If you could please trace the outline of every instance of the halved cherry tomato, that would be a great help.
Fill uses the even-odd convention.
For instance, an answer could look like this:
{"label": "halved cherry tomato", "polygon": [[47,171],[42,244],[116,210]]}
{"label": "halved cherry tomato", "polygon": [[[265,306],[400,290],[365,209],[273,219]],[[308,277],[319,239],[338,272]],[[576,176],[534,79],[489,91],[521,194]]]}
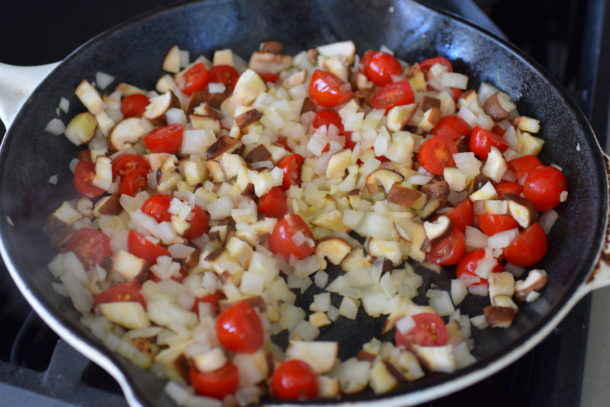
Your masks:
{"label": "halved cherry tomato", "polygon": [[80,161],[76,164],[73,181],[74,186],[78,193],[91,199],[96,198],[104,194],[104,190],[93,185],[93,180],[95,176],[95,163],[88,161]]}
{"label": "halved cherry tomato", "polygon": [[173,198],[173,195],[162,194],[156,194],[149,197],[143,204],[141,208],[142,212],[154,218],[159,222],[167,222],[171,221],[171,215],[169,211],[170,203]]}
{"label": "halved cherry tomato", "polygon": [[258,204],[258,210],[266,216],[279,219],[286,215],[288,210],[287,197],[282,188],[278,187],[273,187],[267,193],[260,197]]}
{"label": "halved cherry tomato", "polygon": [[140,117],[144,114],[146,106],[150,103],[149,99],[146,95],[140,94],[133,94],[124,97],[121,101],[120,109],[124,117],[124,118],[135,117]]}
{"label": "halved cherry tomato", "polygon": [[431,131],[432,134],[439,136],[444,136],[452,138],[453,140],[457,140],[470,133],[471,130],[470,127],[466,121],[460,117],[456,115],[448,115],[443,117]]}
{"label": "halved cherry tomato", "polygon": [[189,380],[194,389],[197,394],[222,400],[225,396],[230,395],[235,393],[239,384],[239,372],[237,366],[230,362],[215,370],[207,372],[201,372],[192,366],[189,370]]}
{"label": "halved cherry tomato", "polygon": [[276,73],[261,72],[257,72],[257,73],[261,78],[264,82],[268,82],[275,83],[280,79],[280,75]]}
{"label": "halved cherry tomato", "polygon": [[100,231],[88,227],[84,227],[74,232],[67,242],[64,251],[72,251],[82,263],[88,268],[96,264],[101,264],[103,260],[104,260],[112,255],[112,251],[110,247],[110,241],[107,235]]}
{"label": "halved cherry tomato", "polygon": [[292,152],[292,150],[289,146],[286,137],[280,137],[276,140],[276,144],[281,146],[286,150],[290,152]]}
{"label": "halved cherry tomato", "polygon": [[505,181],[507,182],[502,182],[497,184],[494,186],[497,193],[500,198],[502,198],[502,194],[506,193],[510,193],[518,195],[522,193],[523,189],[523,188],[520,183]]}
{"label": "halved cherry tomato", "polygon": [[428,171],[437,175],[443,175],[444,168],[456,166],[452,155],[458,153],[457,142],[452,138],[444,136],[435,136],[425,141],[420,147],[417,157],[419,163]]}
{"label": "halved cherry tomato", "polygon": [[508,168],[516,175],[519,182],[523,183],[529,172],[543,165],[540,160],[536,156],[532,155],[526,155],[521,157],[514,159],[508,162]]}
{"label": "halved cherry tomato", "polygon": [[452,227],[452,229],[448,236],[432,242],[432,247],[425,257],[431,262],[447,266],[457,264],[464,254],[465,250],[465,241],[464,234],[456,227]]}
{"label": "halved cherry tomato", "polygon": [[190,240],[196,239],[200,237],[209,230],[209,218],[206,212],[198,206],[196,204],[192,209],[191,213],[193,214],[192,218],[189,220],[190,226],[182,235],[185,239]]}
{"label": "halved cherry tomato", "polygon": [[451,220],[451,224],[455,227],[464,232],[466,226],[472,226],[474,220],[473,207],[471,201],[467,198],[452,209],[448,212],[443,215],[446,216]]}
{"label": "halved cherry tomato", "polygon": [[319,105],[327,107],[333,107],[347,102],[352,96],[352,91],[350,85],[333,74],[329,72],[317,69],[312,75],[309,86],[309,94],[313,101]]}
{"label": "halved cherry tomato", "polygon": [[147,187],[148,183],[147,175],[148,171],[141,167],[132,171],[122,178],[119,188],[121,194],[125,194],[130,196],[134,196],[140,191]]}
{"label": "halved cherry tomato", "polygon": [[280,399],[295,400],[302,400],[313,399],[318,396],[318,382],[317,375],[309,364],[302,360],[298,359],[293,359],[282,363],[275,370],[271,378],[271,386],[274,396]]}
{"label": "halved cherry tomato", "polygon": [[455,102],[457,102],[459,98],[462,94],[464,92],[460,89],[456,88],[450,88],[452,93],[452,97]]}
{"label": "halved cherry tomato", "polygon": [[448,68],[448,72],[453,72],[453,67],[451,62],[447,59],[441,56],[436,56],[438,57],[434,57],[426,59],[419,63],[421,68],[423,72],[428,72],[432,66],[438,63],[439,64],[446,66]]}
{"label": "halved cherry tomato", "polygon": [[235,68],[229,65],[216,65],[211,68],[208,73],[208,83],[220,83],[224,84],[227,89],[231,90],[234,88],[237,81],[239,77],[239,74]]}
{"label": "halved cherry tomato", "polygon": [[94,299],[93,308],[100,304],[115,302],[139,302],[144,307],[146,307],[146,301],[140,291],[140,286],[134,283],[121,283],[113,286],[97,294]]}
{"label": "halved cherry tomato", "polygon": [[143,136],[143,142],[150,151],[154,153],[167,153],[174,154],[181,148],[183,136],[184,128],[181,124],[176,123],[156,128]]}
{"label": "halved cherry tomato", "polygon": [[304,157],[298,154],[292,154],[285,157],[276,165],[284,171],[282,189],[287,190],[293,185],[300,186],[301,172],[304,161]]}
{"label": "halved cherry tomato", "polygon": [[500,126],[496,125],[490,130],[497,135],[501,137],[505,134],[506,130],[502,129]]}
{"label": "halved cherry tomato", "polygon": [[183,75],[184,84],[181,89],[184,94],[189,95],[198,90],[204,89],[208,82],[208,71],[204,63],[196,63],[186,70]]}
{"label": "halved cherry tomato", "polygon": [[486,130],[478,126],[476,126],[472,131],[469,141],[469,148],[475,155],[483,160],[487,160],[488,154],[491,150],[492,145],[497,148],[502,152],[506,151],[509,146],[503,139],[494,133],[488,130]]}
{"label": "halved cherry tomato", "polygon": [[129,173],[137,168],[142,168],[146,170],[150,170],[150,166],[147,160],[140,156],[135,154],[123,154],[113,159],[112,167],[113,177],[123,177]]}
{"label": "halved cherry tomato", "polygon": [[221,345],[227,349],[235,352],[250,353],[254,352],[261,348],[264,339],[263,326],[259,316],[253,307],[249,302],[242,300],[224,310],[218,317],[216,324],[216,331],[217,337]]}
{"label": "halved cherry tomato", "polygon": [[534,265],[542,259],[546,253],[548,246],[548,239],[542,227],[536,222],[528,228],[520,233],[518,237],[507,247],[503,251],[504,258],[511,263],[521,267],[528,267]]}
{"label": "halved cherry tomato", "polygon": [[218,292],[204,296],[200,298],[196,298],[192,308],[191,307],[191,312],[198,314],[199,310],[199,303],[209,303],[211,306],[213,314],[216,315],[218,314],[219,308],[218,302],[226,298],[222,293]]}
{"label": "halved cherry tomato", "polygon": [[128,251],[132,254],[145,260],[149,263],[152,264],[156,263],[156,259],[161,256],[170,256],[169,251],[165,248],[148,240],[139,233],[131,229],[128,234]]}
{"label": "halved cherry tomato", "polygon": [[288,260],[292,255],[297,259],[301,259],[310,255],[315,251],[315,247],[310,245],[306,242],[297,245],[293,239],[299,233],[312,240],[314,240],[313,234],[307,225],[300,216],[294,214],[286,216],[282,219],[278,221],[272,233],[268,239],[269,249],[274,253],[280,255]]}
{"label": "halved cherry tomato", "polygon": [[344,130],[341,117],[335,110],[321,110],[317,111],[315,117],[313,121],[313,125],[316,129],[324,125],[328,126],[333,125],[338,129],[341,134]]}
{"label": "halved cherry tomato", "polygon": [[567,182],[562,172],[558,169],[552,166],[541,166],[529,172],[524,182],[523,191],[524,197],[533,203],[537,210],[542,211],[546,211],[556,207],[561,203],[561,194],[567,190]]}
{"label": "halved cherry tomato", "polygon": [[477,217],[478,226],[486,235],[491,236],[497,233],[519,227],[518,223],[513,217],[509,215],[491,214],[478,214]]}
{"label": "halved cherry tomato", "polygon": [[374,109],[384,109],[387,111],[394,107],[413,103],[414,99],[414,94],[409,81],[400,81],[391,83],[384,86],[380,89],[371,97],[370,104]]}
{"label": "halved cherry tomato", "polygon": [[[478,276],[475,272],[479,261],[485,257],[485,249],[479,249],[471,252],[465,255],[460,261],[457,266],[456,270],[456,274],[457,278],[472,277],[478,277],[480,278],[480,282],[472,285],[483,285],[487,284],[487,280]],[[491,270],[493,273],[497,273],[502,272],[502,266],[498,260],[494,259],[496,262],[496,266]]]}
{"label": "halved cherry tomato", "polygon": [[402,72],[402,68],[398,60],[391,55],[381,51],[369,50],[364,55],[362,60],[363,70],[364,73],[367,78],[377,85],[382,86],[392,82],[392,75],[400,75]]}
{"label": "halved cherry tomato", "polygon": [[409,349],[411,345],[430,346],[445,346],[448,342],[448,334],[446,325],[440,316],[435,313],[429,312],[412,315],[411,317],[416,325],[409,331],[402,333],[397,329],[395,335],[395,340],[396,346]]}

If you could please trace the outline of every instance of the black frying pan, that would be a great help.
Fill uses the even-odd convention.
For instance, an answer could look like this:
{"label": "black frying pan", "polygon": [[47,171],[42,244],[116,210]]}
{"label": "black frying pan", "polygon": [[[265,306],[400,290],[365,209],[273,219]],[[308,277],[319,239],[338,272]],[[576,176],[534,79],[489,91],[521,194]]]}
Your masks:
{"label": "black frying pan", "polygon": [[[597,278],[591,283],[594,268],[601,267],[598,277],[606,277],[608,267],[599,257],[606,240],[608,200],[606,163],[599,146],[584,116],[558,85],[532,61],[504,42],[460,20],[424,7],[413,1],[320,0],[303,2],[251,0],[220,0],[186,4],[144,16],[106,32],[84,45],[64,60],[36,90],[23,107],[5,136],[0,152],[0,213],[1,251],[9,270],[23,294],[45,321],[70,344],[110,372],[119,381],[131,405],[172,406],[172,402],[163,392],[164,381],[151,373],[143,371],[107,350],[78,322],[80,317],[67,300],[57,295],[50,287],[53,280],[46,266],[53,254],[41,230],[44,219],[64,200],[74,197],[68,163],[75,155],[75,148],[62,137],[54,137],[43,131],[46,124],[54,115],[58,99],[63,95],[71,100],[72,114],[79,105],[72,92],[82,78],[92,80],[97,71],[107,72],[127,82],[150,89],[161,74],[160,65],[165,51],[174,43],[194,54],[210,55],[213,49],[228,47],[245,57],[263,40],[276,39],[285,42],[289,52],[342,39],[353,39],[361,52],[385,44],[408,62],[440,54],[452,60],[456,70],[471,75],[470,87],[477,87],[481,80],[490,82],[510,94],[523,114],[541,119],[545,144],[541,160],[561,164],[568,180],[571,198],[559,208],[560,218],[552,230],[548,255],[540,265],[549,272],[551,280],[538,301],[522,306],[511,329],[474,330],[478,363],[452,374],[433,374],[415,382],[404,382],[393,392],[378,397],[369,391],[330,402],[365,401],[371,403],[393,405],[415,404],[445,395],[487,377],[518,358],[542,340],[581,297],[593,288],[605,284]],[[361,312],[357,321],[342,320],[322,332],[321,339],[335,339],[341,341],[341,355],[344,359],[380,331],[382,321],[363,317]],[[486,301],[470,296],[460,309],[470,316],[479,315]],[[425,279],[424,292],[432,280],[445,289],[452,275],[448,272],[438,276],[418,268]],[[48,183],[49,176],[55,174],[60,178],[57,187]]]}

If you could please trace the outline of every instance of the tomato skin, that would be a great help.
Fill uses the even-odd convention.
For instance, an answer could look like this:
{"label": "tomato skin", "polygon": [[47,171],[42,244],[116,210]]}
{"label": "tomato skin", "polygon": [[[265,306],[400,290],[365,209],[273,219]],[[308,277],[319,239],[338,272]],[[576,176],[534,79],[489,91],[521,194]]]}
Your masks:
{"label": "tomato skin", "polygon": [[140,191],[144,189],[148,186],[148,181],[147,177],[148,171],[142,168],[137,168],[126,175],[122,179],[119,188],[120,194],[125,194],[130,196],[134,196]]}
{"label": "tomato skin", "polygon": [[548,239],[542,227],[536,222],[528,228],[520,233],[518,237],[507,247],[503,249],[504,258],[511,263],[521,267],[528,267],[534,265],[542,259],[546,253],[548,246]]}
{"label": "tomato skin", "polygon": [[395,342],[397,347],[401,346],[408,350],[411,345],[430,346],[445,346],[448,342],[448,334],[446,326],[442,318],[435,313],[428,312],[412,315],[415,325],[409,332],[401,333],[397,328],[395,335]]}
{"label": "tomato skin", "polygon": [[201,372],[192,367],[189,370],[189,381],[197,394],[222,400],[225,396],[230,395],[235,393],[239,384],[239,372],[237,366],[230,362],[215,370],[208,372]]}
{"label": "tomato skin", "polygon": [[508,162],[508,167],[517,177],[519,183],[523,183],[528,174],[535,169],[543,165],[541,162],[536,156],[532,155],[526,155],[521,157],[514,159]]}
{"label": "tomato skin", "polygon": [[497,233],[519,227],[518,223],[513,217],[509,215],[489,214],[480,214],[476,216],[479,227],[486,235],[491,236]]}
{"label": "tomato skin", "polygon": [[191,310],[191,312],[198,314],[199,310],[198,303],[209,303],[211,306],[213,314],[217,315],[219,311],[219,307],[218,302],[226,297],[223,294],[219,292],[217,293],[209,294],[200,298],[196,298],[196,299]]}
{"label": "tomato skin", "polygon": [[208,83],[220,83],[224,84],[227,89],[233,90],[237,81],[239,77],[239,74],[235,68],[229,65],[216,65],[211,68],[208,73]]}
{"label": "tomato skin", "polygon": [[506,193],[510,193],[514,194],[519,195],[523,192],[523,188],[519,183],[506,181],[507,182],[502,182],[497,184],[494,186],[497,193],[500,198],[502,198],[502,194]]}
{"label": "tomato skin", "polygon": [[123,154],[113,159],[112,167],[113,177],[124,177],[132,171],[138,168],[142,168],[146,170],[150,170],[150,166],[147,160],[140,156],[135,154]]}
{"label": "tomato skin", "polygon": [[456,166],[452,155],[458,153],[457,142],[452,138],[444,136],[435,136],[425,141],[420,147],[417,157],[418,162],[428,171],[437,175],[443,175],[444,168]]}
{"label": "tomato skin", "polygon": [[208,71],[204,63],[196,63],[186,70],[183,75],[184,84],[181,89],[184,94],[189,95],[198,90],[202,89],[207,85],[208,81]]}
{"label": "tomato skin", "polygon": [[371,97],[370,104],[374,109],[385,109],[387,111],[394,107],[413,103],[414,99],[414,94],[410,83],[407,79],[406,81],[400,81],[391,83],[384,86],[380,89]]}
{"label": "tomato skin", "polygon": [[300,231],[304,236],[314,240],[313,234],[305,222],[297,214],[285,215],[285,217],[278,221],[272,233],[268,239],[269,248],[272,252],[281,256],[288,260],[292,255],[299,260],[314,253],[315,247],[310,246],[306,242],[298,245],[291,239]]}
{"label": "tomato skin", "polygon": [[[481,279],[480,283],[472,284],[476,286],[489,284],[487,280],[478,276],[475,272],[478,262],[485,257],[485,249],[477,249],[465,255],[460,261],[457,266],[456,270],[456,274],[457,278],[470,277],[477,277]],[[492,270],[493,273],[497,273],[502,272],[502,265],[496,260],[497,264]]]}
{"label": "tomato skin", "polygon": [[121,101],[120,109],[124,117],[125,118],[136,117],[140,117],[144,114],[146,106],[150,103],[149,99],[146,95],[140,94],[133,94],[124,97]]}
{"label": "tomato skin", "polygon": [[451,62],[447,59],[441,56],[436,56],[438,57],[434,57],[426,59],[419,63],[421,68],[423,72],[428,72],[432,66],[438,63],[447,67],[448,68],[448,72],[453,72],[453,67]]}
{"label": "tomato skin", "polygon": [[257,72],[257,73],[261,78],[264,82],[268,82],[275,83],[280,79],[280,75],[276,73],[261,72]]}
{"label": "tomato skin", "polygon": [[445,136],[457,140],[470,133],[471,131],[470,127],[466,121],[460,117],[456,115],[448,115],[443,117],[431,131],[431,133],[437,136]]}
{"label": "tomato skin", "polygon": [[452,229],[448,236],[432,242],[432,247],[425,257],[429,260],[434,263],[446,266],[456,265],[463,256],[465,251],[465,241],[464,234],[456,227],[452,227]]}
{"label": "tomato skin", "polygon": [[265,216],[279,219],[285,216],[288,210],[287,197],[283,189],[279,187],[273,187],[267,193],[260,197],[258,204],[258,211],[264,214]]}
{"label": "tomato skin", "polygon": [[292,154],[285,157],[276,165],[284,171],[282,187],[284,190],[288,190],[292,185],[300,185],[301,173],[302,168],[304,161],[304,157],[298,154]]}
{"label": "tomato skin", "polygon": [[223,311],[218,317],[216,323],[216,329],[217,337],[221,345],[227,349],[232,351],[246,353],[253,353],[262,347],[264,336],[263,327],[260,318],[251,304],[244,300],[242,300]]}
{"label": "tomato skin", "polygon": [[382,86],[391,83],[393,75],[400,75],[402,72],[402,68],[398,60],[390,54],[381,51],[369,50],[364,54],[362,61],[363,71],[366,77],[378,86]]}
{"label": "tomato skin", "polygon": [[92,183],[95,176],[95,163],[88,161],[79,161],[76,166],[74,173],[73,184],[78,193],[92,199],[99,197],[106,192],[102,189],[97,187]]}
{"label": "tomato skin", "polygon": [[169,211],[170,203],[173,198],[173,195],[161,194],[156,194],[149,197],[143,204],[141,208],[142,212],[154,218],[158,222],[167,222],[171,221],[171,215]]}
{"label": "tomato skin", "polygon": [[161,256],[170,256],[169,251],[163,247],[148,240],[143,236],[134,230],[130,230],[128,234],[128,251],[132,254],[145,260],[149,263],[152,264],[156,263],[156,259]]}
{"label": "tomato skin", "polygon": [[113,286],[96,295],[94,299],[93,308],[100,304],[115,302],[139,302],[144,307],[146,307],[146,301],[140,291],[140,286],[134,283],[121,283]]}
{"label": "tomato skin", "polygon": [[506,151],[509,146],[503,139],[492,132],[484,129],[478,126],[476,126],[472,131],[469,141],[469,148],[475,155],[483,160],[487,160],[488,154],[491,150],[492,145],[497,148],[502,152]]}
{"label": "tomato skin", "polygon": [[567,182],[562,172],[553,166],[542,166],[530,171],[525,180],[523,188],[523,194],[525,198],[532,202],[538,211],[546,211],[556,207],[561,203],[561,195],[563,191],[567,191]]}
{"label": "tomato skin", "polygon": [[190,226],[182,235],[185,239],[189,240],[193,240],[198,238],[209,231],[209,218],[206,212],[198,206],[196,204],[192,209],[193,216],[189,222]]}
{"label": "tomato skin", "polygon": [[107,235],[102,232],[92,228],[84,227],[74,232],[67,242],[64,250],[73,252],[82,263],[83,263],[87,269],[95,264],[101,264],[103,260],[104,260],[112,255],[112,251],[110,247],[110,241]]}
{"label": "tomato skin", "polygon": [[167,153],[174,154],[181,148],[183,136],[184,128],[181,124],[176,123],[156,128],[143,136],[143,142],[150,151],[154,153]]}
{"label": "tomato skin", "polygon": [[464,232],[466,226],[472,226],[474,220],[473,207],[472,203],[467,197],[466,199],[453,208],[452,210],[443,215],[446,216],[451,220],[451,224],[455,227]]}
{"label": "tomato skin", "polygon": [[302,360],[297,359],[293,359],[282,363],[275,370],[271,378],[271,386],[274,396],[280,399],[292,400],[313,399],[318,396],[318,381],[317,376],[309,364]]}
{"label": "tomato skin", "polygon": [[344,103],[352,98],[352,91],[348,83],[343,81],[332,73],[318,69],[317,68],[312,75],[309,86],[309,94],[313,101],[319,105],[327,107],[333,107]]}
{"label": "tomato skin", "polygon": [[328,128],[332,124],[338,129],[341,134],[344,130],[344,129],[340,115],[334,110],[321,110],[317,111],[315,117],[313,121],[313,127],[317,129],[325,124]]}

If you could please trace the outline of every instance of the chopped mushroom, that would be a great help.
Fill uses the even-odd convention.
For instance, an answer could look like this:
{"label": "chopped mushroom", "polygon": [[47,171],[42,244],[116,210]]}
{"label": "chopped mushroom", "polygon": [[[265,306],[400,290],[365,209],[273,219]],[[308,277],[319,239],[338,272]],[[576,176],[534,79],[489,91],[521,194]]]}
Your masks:
{"label": "chopped mushroom", "polygon": [[235,122],[238,127],[242,130],[246,129],[250,125],[258,121],[262,117],[262,113],[255,109],[251,109],[235,117]]}
{"label": "chopped mushroom", "polygon": [[348,256],[352,249],[351,245],[343,239],[335,237],[329,238],[319,240],[316,245],[315,254],[321,261],[326,258],[334,265],[338,265],[342,263],[344,259]]}
{"label": "chopped mushroom", "polygon": [[510,112],[516,107],[507,94],[503,92],[496,92],[486,99],[482,106],[484,110],[492,119],[496,121],[500,121],[504,120],[508,118]]}
{"label": "chopped mushroom", "polygon": [[497,328],[508,328],[512,323],[516,314],[516,309],[511,307],[488,306],[483,309],[486,321],[490,327]]}
{"label": "chopped mushroom", "polygon": [[516,281],[515,286],[515,297],[517,300],[522,302],[527,300],[528,295],[533,292],[538,292],[544,288],[548,282],[548,278],[547,274],[545,270],[538,269],[534,269],[529,272],[525,280],[520,280]]}
{"label": "chopped mushroom", "polygon": [[369,174],[366,179],[366,187],[369,192],[374,193],[379,191],[379,186],[383,186],[384,189],[388,194],[394,184],[402,182],[404,178],[401,174],[390,170],[378,170]]}
{"label": "chopped mushroom", "polygon": [[220,156],[225,153],[231,153],[233,152],[242,146],[242,143],[238,140],[234,138],[227,136],[222,135],[211,145],[205,153],[206,159],[211,160]]}

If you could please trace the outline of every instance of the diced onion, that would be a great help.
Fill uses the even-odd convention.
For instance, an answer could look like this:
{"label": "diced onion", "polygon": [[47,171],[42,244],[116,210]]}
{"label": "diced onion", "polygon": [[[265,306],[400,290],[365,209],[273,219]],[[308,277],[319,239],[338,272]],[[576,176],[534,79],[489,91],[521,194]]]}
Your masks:
{"label": "diced onion", "polygon": [[518,228],[512,229],[500,232],[493,235],[488,238],[488,247],[493,248],[504,248],[508,246],[519,234]]}
{"label": "diced onion", "polygon": [[555,210],[551,209],[543,213],[542,214],[538,220],[538,222],[545,232],[547,234],[549,233],[559,216],[558,214]]}
{"label": "diced onion", "polygon": [[66,128],[65,124],[59,119],[55,118],[50,121],[49,122],[45,128],[45,132],[46,131],[54,135],[60,135],[64,133]]}
{"label": "diced onion", "polygon": [[405,316],[397,321],[396,324],[396,328],[399,332],[403,334],[407,333],[412,329],[414,328],[416,324],[412,317],[410,316]]}
{"label": "diced onion", "polygon": [[96,83],[99,88],[103,90],[115,80],[114,76],[112,76],[103,72],[98,71],[96,74],[95,79]]}
{"label": "diced onion", "polygon": [[483,248],[487,247],[488,241],[488,237],[482,232],[478,229],[470,226],[466,226],[465,231],[465,240],[466,246],[472,248],[476,249]]}

